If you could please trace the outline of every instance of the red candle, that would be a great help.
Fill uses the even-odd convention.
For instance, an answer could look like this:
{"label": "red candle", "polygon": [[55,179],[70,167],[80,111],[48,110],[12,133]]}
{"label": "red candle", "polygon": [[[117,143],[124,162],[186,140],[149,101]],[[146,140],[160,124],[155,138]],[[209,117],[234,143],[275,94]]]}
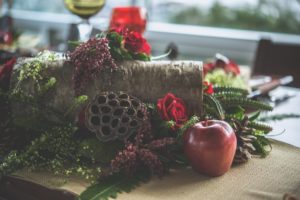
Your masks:
{"label": "red candle", "polygon": [[132,6],[130,7],[117,7],[113,8],[109,27],[112,28],[125,27],[131,30],[136,31],[142,34],[145,30],[147,20],[147,16],[146,11],[144,8]]}

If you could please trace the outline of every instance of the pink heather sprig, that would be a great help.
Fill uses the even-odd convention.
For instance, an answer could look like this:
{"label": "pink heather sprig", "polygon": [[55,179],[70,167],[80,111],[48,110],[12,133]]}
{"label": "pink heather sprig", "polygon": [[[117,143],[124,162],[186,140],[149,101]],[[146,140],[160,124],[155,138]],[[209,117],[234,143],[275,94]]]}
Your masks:
{"label": "pink heather sprig", "polygon": [[162,176],[164,172],[166,172],[167,167],[163,165],[165,164],[159,159],[159,153],[163,154],[167,153],[167,147],[175,143],[177,139],[166,137],[161,139],[153,140],[153,136],[151,130],[151,126],[150,122],[145,122],[143,126],[139,129],[134,139],[134,143],[128,142],[123,150],[119,152],[115,158],[111,162],[111,167],[113,172],[118,172],[122,171],[128,175],[132,175],[137,168],[143,166],[147,167],[151,172],[153,174],[160,176]]}
{"label": "pink heather sprig", "polygon": [[172,145],[176,143],[176,139],[171,137],[165,137],[165,138],[154,140],[150,142],[150,143],[146,145],[150,150],[161,151],[166,151],[168,146]]}
{"label": "pink heather sprig", "polygon": [[157,155],[148,149],[144,149],[144,148],[138,151],[139,158],[143,164],[149,168],[152,174],[157,174],[155,175],[161,176],[164,174],[165,170],[165,168],[163,164]]}
{"label": "pink heather sprig", "polygon": [[81,44],[72,52],[68,54],[69,59],[71,63],[74,67],[73,79],[74,83],[75,94],[80,96],[81,91],[90,79],[94,78],[104,69],[113,69],[117,68],[117,67],[110,53],[108,45],[108,40],[105,38],[92,38],[87,41]]}
{"label": "pink heather sprig", "polygon": [[131,144],[127,144],[127,145],[124,150],[120,151],[115,158],[111,162],[111,167],[113,172],[118,172],[122,170],[122,168],[127,175],[132,175],[137,166],[137,148],[135,145]]}
{"label": "pink heather sprig", "polygon": [[135,144],[139,146],[152,140],[153,138],[153,136],[151,132],[151,125],[149,121],[145,121],[145,122],[139,129],[134,139],[135,143]]}

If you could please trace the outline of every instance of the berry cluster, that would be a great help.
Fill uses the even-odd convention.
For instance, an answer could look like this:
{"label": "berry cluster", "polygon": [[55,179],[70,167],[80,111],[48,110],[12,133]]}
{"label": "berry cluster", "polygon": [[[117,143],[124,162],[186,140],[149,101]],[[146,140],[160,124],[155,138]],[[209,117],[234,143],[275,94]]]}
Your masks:
{"label": "berry cluster", "polygon": [[137,166],[137,147],[134,145],[130,143],[129,145],[128,143],[124,150],[120,151],[115,158],[111,161],[111,165],[113,172],[117,172],[121,170],[122,168],[127,175],[132,175],[132,174],[135,170]]}
{"label": "berry cluster", "polygon": [[139,130],[137,134],[134,139],[134,142],[128,142],[123,150],[119,152],[115,158],[111,162],[111,167],[114,172],[124,171],[128,175],[132,175],[136,169],[140,166],[146,166],[151,172],[151,173],[156,175],[161,176],[165,173],[167,168],[164,163],[160,160],[159,155],[164,154],[162,153],[167,153],[167,147],[175,143],[176,142],[175,138],[169,138],[167,137],[159,139],[153,140],[153,136],[151,132],[151,128],[150,123],[145,123]]}
{"label": "berry cluster", "polygon": [[80,94],[83,88],[91,78],[95,78],[103,69],[113,69],[117,67],[110,53],[108,45],[108,40],[105,38],[91,38],[86,42],[81,44],[72,52],[68,54],[69,60],[74,66],[74,72],[73,76],[75,93],[76,95]]}

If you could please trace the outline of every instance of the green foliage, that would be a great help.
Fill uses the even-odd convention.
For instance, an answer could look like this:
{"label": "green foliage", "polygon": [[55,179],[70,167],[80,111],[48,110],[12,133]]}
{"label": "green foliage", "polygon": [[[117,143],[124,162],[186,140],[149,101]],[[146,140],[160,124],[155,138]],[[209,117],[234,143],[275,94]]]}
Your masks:
{"label": "green foliage", "polygon": [[23,81],[28,80],[34,81],[33,82],[35,86],[38,91],[42,89],[41,88],[40,83],[44,80],[48,78],[43,76],[42,75],[42,71],[48,67],[45,63],[49,62],[53,62],[57,60],[58,59],[58,55],[52,52],[46,51],[40,53],[29,62],[22,63],[17,70],[19,74],[18,79],[18,83],[17,83],[15,88],[14,89],[15,92],[19,90],[21,85]]}
{"label": "green foliage", "polygon": [[216,69],[206,74],[204,80],[217,86],[223,86],[231,87],[242,88],[246,89],[247,87],[246,83],[245,82],[241,76],[237,76],[231,73],[227,73],[222,69]]}
{"label": "green foliage", "polygon": [[13,172],[18,169],[19,169],[20,166],[22,166],[22,160],[17,156],[17,152],[15,151],[11,151],[2,161],[1,159],[0,168],[0,179],[1,181],[2,177]]}
{"label": "green foliage", "polygon": [[134,53],[129,51],[125,48],[123,40],[124,40],[124,37],[121,35],[115,32],[108,32],[106,36],[109,41],[110,52],[113,58],[118,61],[129,60],[135,60],[150,61],[150,57],[144,53]]}
{"label": "green foliage", "polygon": [[132,56],[134,60],[151,61],[149,60],[151,60],[149,56],[147,54],[143,53],[136,53],[138,54],[133,54]]}
{"label": "green foliage", "polygon": [[[270,152],[272,148],[271,144],[269,140],[263,136],[257,136],[257,139],[252,143],[255,148],[256,152],[254,152],[262,157],[266,157]],[[265,148],[268,147],[269,147],[269,149]]]}
{"label": "green foliage", "polygon": [[260,115],[261,112],[259,111],[255,112],[250,114],[252,115],[249,115],[249,120],[252,121],[256,120]]}
{"label": "green foliage", "polygon": [[170,21],[174,23],[199,25],[206,26],[213,26],[230,28],[245,29],[265,31],[290,33],[299,34],[300,30],[300,22],[294,5],[299,3],[291,1],[265,0],[263,1],[257,1],[257,5],[247,5],[236,7],[230,8],[224,5],[219,1],[215,1],[215,2],[208,11],[195,7],[195,6],[182,9],[170,17]]}
{"label": "green foliage", "polygon": [[70,124],[65,126],[57,126],[42,133],[28,145],[24,150],[19,152],[13,151],[2,159],[2,163],[0,166],[0,175],[6,175],[24,167],[30,170],[44,170],[53,172],[54,174],[67,175],[65,176],[76,175],[94,182],[102,173],[101,168],[96,163],[96,159],[93,154],[85,154],[82,152],[88,148],[86,144],[82,143],[80,139],[76,136],[77,132],[76,131],[77,129],[74,125]]}
{"label": "green foliage", "polygon": [[121,174],[116,174],[109,177],[107,179],[101,180],[94,185],[88,188],[79,196],[78,200],[107,200],[110,198],[116,198],[118,193],[125,192],[129,192],[132,190],[141,183],[149,180],[149,174],[145,172],[137,172],[134,176],[130,177],[125,176]]}
{"label": "green foliage", "polygon": [[75,97],[75,98],[71,104],[69,108],[65,113],[64,116],[66,116],[75,109],[87,102],[88,98],[88,96],[86,95],[80,95],[82,96]]}
{"label": "green foliage", "polygon": [[85,139],[81,142],[79,150],[82,156],[93,160],[93,163],[108,163],[116,156],[117,152],[121,150],[124,146],[123,142],[118,141],[102,142],[97,139],[93,137],[90,138],[86,139]]}
{"label": "green foliage", "polygon": [[223,120],[225,117],[224,109],[220,103],[214,96],[206,94],[203,94],[203,101],[205,102],[204,107],[204,108],[208,114],[209,114],[216,117],[218,119],[219,119]]}
{"label": "green foliage", "polygon": [[175,124],[174,123],[173,121],[163,121],[156,107],[156,105],[152,104],[146,104],[147,107],[152,126],[152,131],[155,136],[159,137],[166,137],[174,135],[172,133],[171,127]]}
{"label": "green foliage", "polygon": [[[48,67],[44,63],[55,61],[57,57],[51,53],[43,53],[28,63],[21,64],[18,70],[19,75],[18,80],[18,84],[14,90],[6,93],[1,92],[1,96],[9,103],[13,103],[14,109],[21,108],[24,112],[22,115],[17,112],[11,112],[9,123],[6,128],[10,138],[10,143],[21,142],[16,151],[7,155],[1,152],[8,152],[0,150],[1,153],[0,158],[1,163],[0,170],[0,174],[4,175],[24,167],[31,169],[29,170],[42,169],[49,170],[56,174],[62,174],[67,175],[74,174],[92,180],[94,180],[101,175],[101,168],[99,166],[93,166],[97,161],[93,154],[84,154],[83,148],[88,148],[89,146],[81,143],[82,139],[76,135],[76,127],[73,123],[73,120],[68,120],[61,111],[56,110],[46,103],[45,99],[49,97],[49,93],[56,87],[56,78],[43,75],[43,70]],[[87,96],[83,95],[75,98],[66,113],[70,112],[77,108],[87,101]],[[22,89],[22,85],[23,81],[32,81],[34,84],[34,93],[29,93]],[[0,140],[3,139],[1,133]],[[91,148],[97,148],[95,145]]]}
{"label": "green foliage", "polygon": [[58,168],[62,168],[65,162],[76,162],[76,154],[79,143],[74,139],[74,134],[76,130],[74,126],[70,125],[65,127],[55,127],[43,133],[39,137],[32,141],[26,150],[21,156],[23,158],[25,165],[31,168],[44,168],[54,170]]}
{"label": "green foliage", "polygon": [[181,127],[180,128],[177,133],[177,137],[180,138],[178,137],[182,137],[182,136],[186,130],[200,121],[200,118],[199,117],[194,115],[194,116],[191,117],[188,121],[184,123],[185,124]]}

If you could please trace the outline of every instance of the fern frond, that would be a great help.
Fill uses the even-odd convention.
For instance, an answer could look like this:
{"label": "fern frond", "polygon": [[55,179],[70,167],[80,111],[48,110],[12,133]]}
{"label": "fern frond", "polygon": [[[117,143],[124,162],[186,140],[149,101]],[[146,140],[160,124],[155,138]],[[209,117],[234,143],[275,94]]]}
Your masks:
{"label": "fern frond", "polygon": [[220,101],[223,107],[226,108],[238,106],[255,109],[258,110],[263,110],[270,111],[273,109],[272,106],[271,106],[267,104],[262,102],[249,99],[245,98],[233,97],[226,97],[224,96]]}
{"label": "fern frond", "polygon": [[225,117],[225,113],[223,108],[218,99],[217,99],[211,95],[205,94],[203,94],[203,101],[205,106],[203,107],[206,107],[206,110],[209,106],[209,110],[212,111],[213,111],[214,115],[216,115],[217,118],[223,120]]}
{"label": "fern frond", "polygon": [[216,94],[221,93],[232,93],[239,94],[243,96],[246,96],[248,93],[248,91],[244,89],[233,87],[217,86],[216,86],[212,89],[214,89],[214,93]]}
{"label": "fern frond", "polygon": [[109,177],[106,179],[102,180],[88,188],[79,196],[77,200],[107,200],[111,198],[116,198],[119,192],[120,193],[125,192],[129,192],[141,184],[139,183],[145,182],[149,179],[149,175],[146,173],[139,173],[134,176],[129,178],[123,175],[119,174],[113,175]]}

